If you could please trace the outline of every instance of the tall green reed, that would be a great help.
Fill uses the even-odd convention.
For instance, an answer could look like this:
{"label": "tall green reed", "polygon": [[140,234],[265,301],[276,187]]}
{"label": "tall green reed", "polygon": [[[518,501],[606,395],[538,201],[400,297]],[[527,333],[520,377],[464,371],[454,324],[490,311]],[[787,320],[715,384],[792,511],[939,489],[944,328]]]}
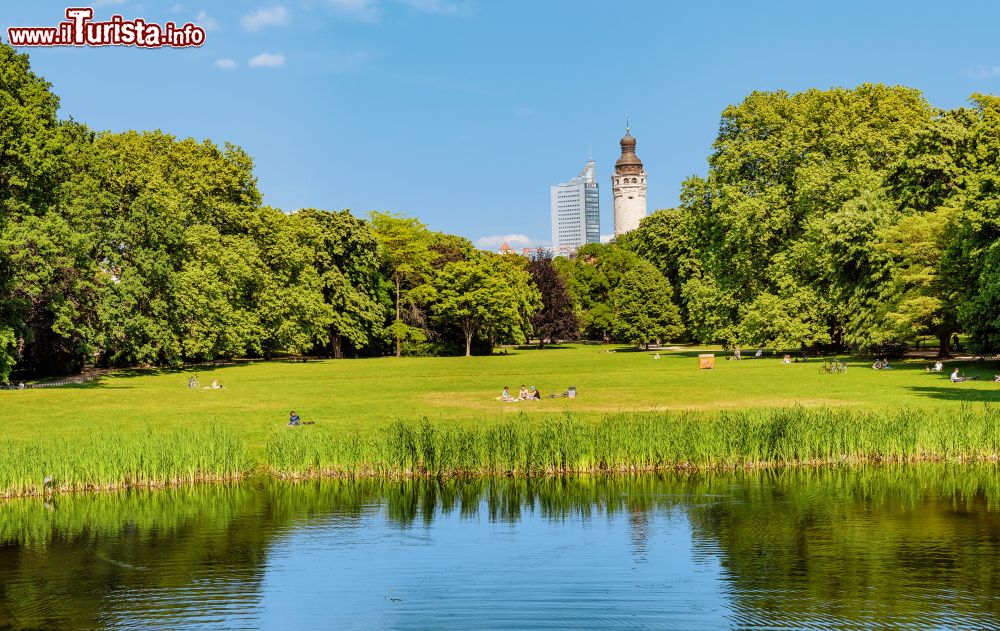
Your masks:
{"label": "tall green reed", "polygon": [[275,433],[266,444],[265,466],[276,474],[297,477],[317,475],[446,475],[465,474],[510,475],[594,471],[626,471],[677,468],[709,469],[831,463],[990,460],[1000,455],[1000,413],[990,406],[928,412],[802,408],[694,413],[611,414],[596,424],[587,424],[570,415],[543,418],[522,416],[472,429],[429,423],[398,422],[372,436],[337,436],[319,427],[296,428]]}
{"label": "tall green reed", "polygon": [[52,491],[69,491],[141,486],[157,486],[241,477],[254,469],[254,460],[244,443],[232,433],[213,425],[200,429],[186,429],[163,433],[148,430],[115,434],[85,434],[74,437],[40,437],[32,442],[14,441],[0,441],[0,497],[40,494]]}

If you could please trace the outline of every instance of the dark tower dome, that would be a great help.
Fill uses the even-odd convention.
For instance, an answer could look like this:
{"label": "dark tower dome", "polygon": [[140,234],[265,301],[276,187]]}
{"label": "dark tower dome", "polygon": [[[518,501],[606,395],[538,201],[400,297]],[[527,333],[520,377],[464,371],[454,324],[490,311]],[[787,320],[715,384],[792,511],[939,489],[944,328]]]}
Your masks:
{"label": "dark tower dome", "polygon": [[627,126],[625,136],[620,140],[621,152],[621,156],[616,162],[616,171],[622,173],[638,173],[642,168],[642,162],[635,153],[636,139],[630,135],[630,130]]}

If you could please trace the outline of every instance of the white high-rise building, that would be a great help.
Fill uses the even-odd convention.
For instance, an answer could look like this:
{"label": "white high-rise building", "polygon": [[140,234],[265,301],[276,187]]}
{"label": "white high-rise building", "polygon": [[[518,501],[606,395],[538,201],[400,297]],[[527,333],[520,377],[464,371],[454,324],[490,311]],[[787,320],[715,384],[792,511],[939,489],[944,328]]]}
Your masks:
{"label": "white high-rise building", "polygon": [[600,241],[599,187],[596,178],[596,166],[593,159],[589,159],[579,176],[567,182],[550,187],[551,202],[552,248],[554,255],[569,256],[584,243],[596,243]]}
{"label": "white high-rise building", "polygon": [[636,140],[631,135],[627,125],[625,136],[620,140],[621,157],[617,160],[612,178],[612,188],[614,200],[614,233],[616,237],[637,228],[646,214],[646,194],[647,190],[646,175],[642,162],[635,153]]}

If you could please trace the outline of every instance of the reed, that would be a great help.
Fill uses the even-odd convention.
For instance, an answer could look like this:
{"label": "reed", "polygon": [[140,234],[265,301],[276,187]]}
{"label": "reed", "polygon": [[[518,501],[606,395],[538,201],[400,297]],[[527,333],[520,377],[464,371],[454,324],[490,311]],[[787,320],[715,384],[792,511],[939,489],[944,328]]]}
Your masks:
{"label": "reed", "polygon": [[254,460],[245,444],[230,432],[213,425],[202,429],[185,429],[169,432],[139,431],[106,434],[88,433],[75,437],[42,437],[30,442],[8,440],[0,443],[0,496],[9,497],[41,494],[62,491],[101,490],[129,487],[151,487],[239,478],[254,470]]}
{"label": "reed", "polygon": [[520,417],[475,429],[420,422],[398,422],[371,436],[337,436],[314,427],[275,432],[265,448],[266,469],[281,477],[309,477],[327,475],[367,476],[529,475],[559,473],[644,471],[666,469],[728,469],[873,462],[992,461],[1000,455],[1000,411],[985,405],[933,411],[873,411],[813,408],[794,408],[711,413],[628,413],[607,415],[598,424],[583,422],[571,415],[542,418]]}
{"label": "reed", "polygon": [[127,431],[120,433],[90,433],[72,437],[39,437],[32,441],[0,441],[0,498],[56,492],[166,486],[240,478],[259,470],[279,478],[368,477],[530,476],[566,473],[752,469],[831,464],[997,461],[1000,450],[1000,412],[990,405],[967,406],[950,409],[892,411],[802,407],[744,411],[625,413],[611,414],[596,422],[573,415],[507,417],[478,427],[420,421],[398,421],[376,432],[354,433],[319,425],[275,430],[261,449],[252,449],[239,435],[214,424],[198,429]]}

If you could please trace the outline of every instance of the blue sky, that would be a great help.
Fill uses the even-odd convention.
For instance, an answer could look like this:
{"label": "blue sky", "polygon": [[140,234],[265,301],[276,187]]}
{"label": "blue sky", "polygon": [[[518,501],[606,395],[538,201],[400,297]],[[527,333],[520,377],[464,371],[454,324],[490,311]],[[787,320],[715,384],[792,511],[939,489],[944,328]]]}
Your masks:
{"label": "blue sky", "polygon": [[[161,23],[194,21],[207,29],[207,42],[198,49],[62,48],[28,50],[34,70],[51,81],[62,100],[61,112],[98,129],[162,129],[174,135],[240,144],[253,156],[265,202],[288,211],[303,207],[396,211],[418,216],[432,228],[463,235],[485,247],[495,247],[503,234],[516,246],[549,241],[549,186],[577,175],[592,147],[602,191],[602,233],[613,232],[610,176],[627,114],[649,177],[649,210],[676,205],[683,178],[703,173],[722,109],[754,90],[798,90],[881,82],[918,87],[934,105],[946,108],[962,105],[973,91],[996,93],[1000,87],[999,7],[992,3],[752,2],[531,2],[492,0],[290,0],[255,2],[105,0],[75,5],[94,6],[98,20],[115,13]],[[5,41],[7,26],[56,25],[67,4],[39,1],[5,5],[0,21]]]}

